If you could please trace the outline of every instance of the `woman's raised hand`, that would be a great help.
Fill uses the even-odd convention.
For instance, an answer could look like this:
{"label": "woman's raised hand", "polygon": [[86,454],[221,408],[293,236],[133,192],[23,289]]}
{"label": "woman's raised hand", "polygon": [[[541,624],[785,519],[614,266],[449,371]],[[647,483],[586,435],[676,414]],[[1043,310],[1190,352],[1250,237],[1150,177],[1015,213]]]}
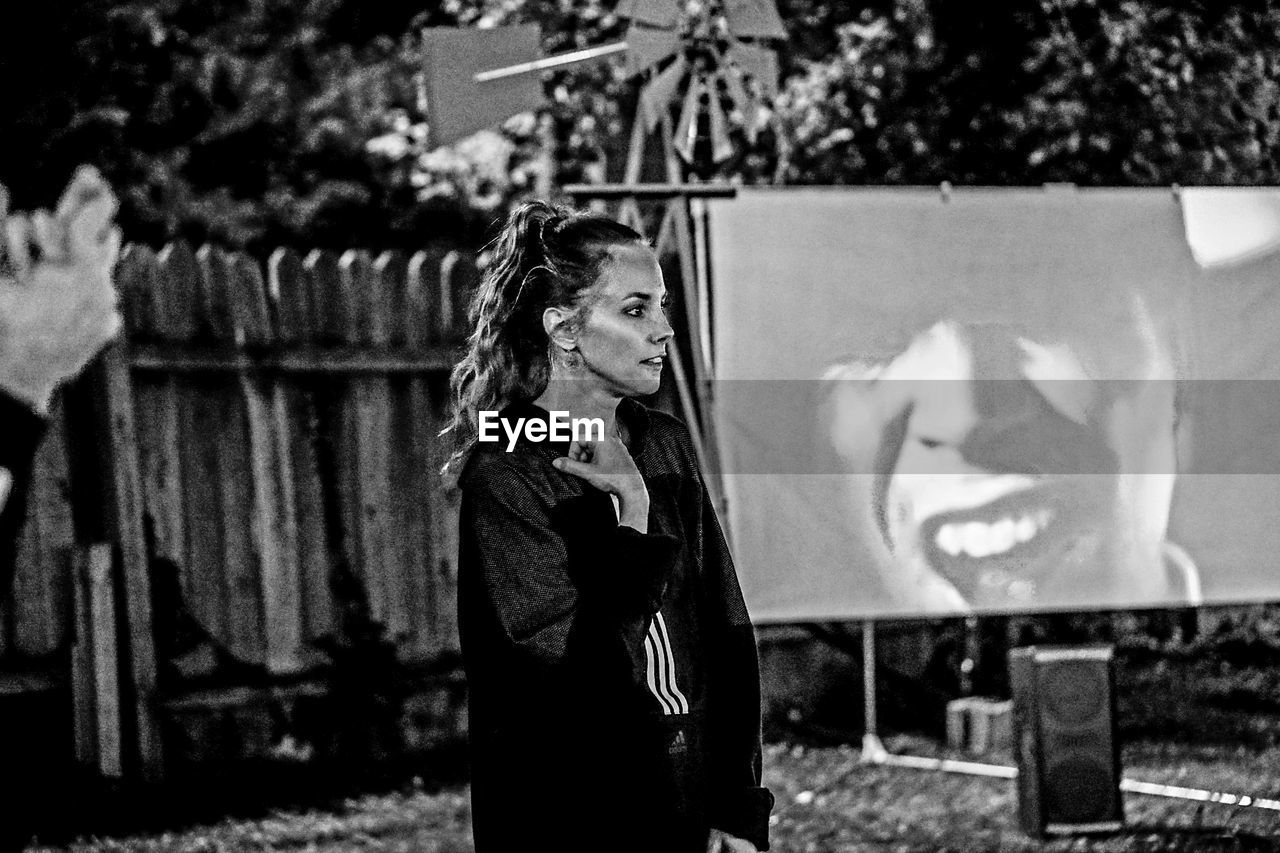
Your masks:
{"label": "woman's raised hand", "polygon": [[[97,170],[83,165],[69,184],[55,212],[38,211],[31,216],[8,212],[8,195],[0,186],[0,221],[4,228],[5,268],[0,271],[0,386],[42,412],[57,385],[79,373],[92,357],[119,331],[121,323],[112,276],[121,241],[120,231],[111,224],[119,203]],[[40,250],[33,259],[32,243]]]}
{"label": "woman's raised hand", "polygon": [[576,441],[571,444],[568,456],[555,459],[553,464],[557,469],[579,477],[595,488],[618,497],[619,524],[631,527],[642,533],[647,533],[649,501],[646,485],[630,453],[621,439],[616,436],[599,441],[581,442]]}

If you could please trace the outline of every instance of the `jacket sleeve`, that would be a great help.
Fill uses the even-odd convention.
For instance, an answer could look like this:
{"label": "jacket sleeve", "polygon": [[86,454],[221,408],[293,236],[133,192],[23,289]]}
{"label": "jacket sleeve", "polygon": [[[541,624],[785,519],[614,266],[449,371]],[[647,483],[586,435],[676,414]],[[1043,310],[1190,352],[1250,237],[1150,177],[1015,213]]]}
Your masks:
{"label": "jacket sleeve", "polygon": [[762,785],[761,704],[759,669],[755,638],[729,549],[706,487],[699,475],[698,482],[701,495],[700,528],[706,597],[715,621],[710,636],[708,672],[711,683],[710,759],[713,789],[711,804],[711,826],[752,842],[760,850],[768,850],[769,817],[774,801],[772,793]]}
{"label": "jacket sleeve", "polygon": [[[580,577],[571,576],[569,548],[553,517],[550,497],[527,473],[506,460],[485,460],[464,487],[462,507],[462,547],[481,591],[505,638],[518,653],[544,665],[554,665],[563,659],[581,614],[588,613],[593,622],[618,625],[640,622],[660,608],[679,549],[679,539],[654,527],[646,534],[616,523],[616,518],[603,517],[600,530],[590,537],[600,557]],[[637,647],[643,642],[643,630],[636,631],[633,639]]]}
{"label": "jacket sleeve", "polygon": [[46,422],[26,405],[0,391],[0,435],[5,436],[0,441],[0,597],[8,592],[14,572],[18,537],[21,533],[26,515],[27,495],[35,454],[46,427]]}

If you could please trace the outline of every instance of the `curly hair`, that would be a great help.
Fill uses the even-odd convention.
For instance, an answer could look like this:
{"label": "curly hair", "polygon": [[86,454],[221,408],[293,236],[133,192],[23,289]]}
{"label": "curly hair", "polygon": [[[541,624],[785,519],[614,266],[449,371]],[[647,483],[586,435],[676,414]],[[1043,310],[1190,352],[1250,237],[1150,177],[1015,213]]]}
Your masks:
{"label": "curly hair", "polygon": [[509,216],[494,243],[494,258],[470,304],[468,316],[473,328],[467,340],[467,352],[451,373],[452,417],[441,436],[452,435],[454,450],[443,470],[447,473],[471,450],[477,436],[479,411],[499,409],[513,402],[531,400],[543,393],[549,379],[548,337],[541,318],[549,306],[582,310],[584,297],[600,276],[610,258],[610,247],[647,243],[636,230],[603,216],[536,201],[523,204]]}

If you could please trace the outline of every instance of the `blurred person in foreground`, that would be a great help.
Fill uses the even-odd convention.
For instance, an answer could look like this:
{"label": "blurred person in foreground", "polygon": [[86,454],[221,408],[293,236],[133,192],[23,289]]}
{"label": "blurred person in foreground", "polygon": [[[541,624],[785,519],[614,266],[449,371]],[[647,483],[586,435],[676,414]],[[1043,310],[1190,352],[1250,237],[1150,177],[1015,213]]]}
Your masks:
{"label": "blurred person in foreground", "polygon": [[[732,560],[706,490],[685,424],[634,400],[657,391],[673,333],[666,316],[667,293],[656,256],[638,232],[606,218],[534,202],[514,212],[497,240],[496,257],[472,304],[469,351],[453,375],[455,411],[450,430],[458,440],[462,497],[459,596],[461,640],[469,686],[473,824],[477,853],[517,850],[529,845],[562,850],[740,853],[766,849],[772,794],[761,786],[760,695],[755,640]],[[600,420],[604,430],[592,440],[540,441],[554,412]],[[538,424],[510,443],[479,440],[482,415],[495,411],[507,425]]]}
{"label": "blurred person in foreground", "polygon": [[0,419],[4,424],[4,441],[0,443],[0,592],[7,592],[12,581],[14,549],[24,518],[26,489],[34,454],[44,430],[54,391],[64,382],[75,377],[121,328],[112,276],[121,241],[120,231],[111,224],[117,208],[115,196],[97,171],[87,166],[79,168],[53,213],[41,210],[29,216],[8,211],[8,194],[0,185],[0,218],[4,225],[4,254],[0,269]]}
{"label": "blurred person in foreground", "polygon": [[[9,212],[7,191],[0,185],[0,222],[4,223],[3,257],[0,261],[0,559],[0,597],[11,593],[17,540],[23,526],[33,459],[49,417],[52,398],[59,385],[76,376],[121,327],[112,276],[122,237],[112,223],[118,201],[97,171],[88,166],[79,168],[54,212],[38,211],[31,215]],[[7,756],[0,770],[0,851],[20,850],[27,840],[31,810],[26,804],[33,795],[27,769]],[[8,717],[0,707],[0,726]]]}

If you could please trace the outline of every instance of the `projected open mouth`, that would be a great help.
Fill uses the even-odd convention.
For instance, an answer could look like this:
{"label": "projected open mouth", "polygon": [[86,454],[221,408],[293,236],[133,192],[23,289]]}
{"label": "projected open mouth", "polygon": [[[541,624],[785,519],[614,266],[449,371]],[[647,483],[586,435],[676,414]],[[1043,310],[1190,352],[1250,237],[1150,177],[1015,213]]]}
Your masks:
{"label": "projected open mouth", "polygon": [[1086,482],[1057,480],[1044,481],[980,505],[933,514],[920,527],[926,556],[933,568],[975,606],[1024,606],[1038,599],[1045,585],[1069,582],[1072,569],[1096,551],[1106,516],[1105,485],[1106,477],[1088,477]]}

